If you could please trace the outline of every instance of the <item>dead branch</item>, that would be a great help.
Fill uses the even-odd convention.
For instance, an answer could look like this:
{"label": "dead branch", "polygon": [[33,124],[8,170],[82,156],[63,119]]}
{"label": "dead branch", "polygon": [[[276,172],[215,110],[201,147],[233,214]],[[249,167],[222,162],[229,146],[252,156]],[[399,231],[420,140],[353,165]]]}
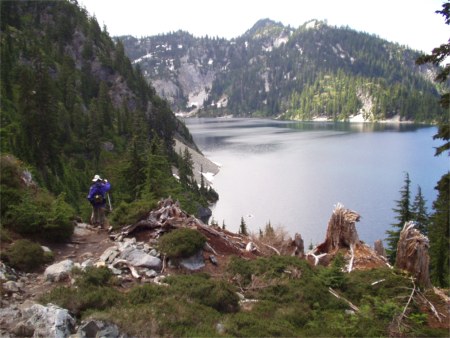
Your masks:
{"label": "dead branch", "polygon": [[279,255],[281,255],[279,250],[278,250],[272,246],[268,245],[269,244],[263,243],[261,241],[261,243],[274,251]]}
{"label": "dead branch", "polygon": [[435,317],[436,317],[441,324],[442,320],[442,319],[435,307],[419,290],[418,292],[419,296],[429,305],[430,309]]}
{"label": "dead branch", "polygon": [[328,289],[331,294],[335,296],[335,297],[344,301],[349,305],[351,309],[357,312],[359,312],[359,308],[348,300],[341,296],[334,290],[330,287]]}

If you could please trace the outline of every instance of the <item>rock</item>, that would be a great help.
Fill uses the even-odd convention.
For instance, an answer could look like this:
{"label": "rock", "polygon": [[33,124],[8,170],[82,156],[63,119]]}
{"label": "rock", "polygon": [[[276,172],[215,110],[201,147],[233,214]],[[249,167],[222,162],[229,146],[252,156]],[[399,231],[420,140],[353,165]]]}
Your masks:
{"label": "rock", "polygon": [[158,258],[150,255],[146,253],[142,250],[135,248],[128,248],[119,254],[119,258],[126,260],[132,265],[138,267],[145,267],[153,269],[160,269],[162,265],[162,261]]}
{"label": "rock", "polygon": [[99,260],[107,263],[112,263],[117,256],[119,255],[119,251],[117,247],[116,246],[112,246],[112,247],[107,248],[100,257]]}
{"label": "rock", "polygon": [[214,255],[210,255],[209,258],[209,259],[212,264],[217,266],[218,264],[216,257]]}
{"label": "rock", "polygon": [[70,335],[75,325],[75,321],[69,314],[68,310],[60,308],[58,306],[51,304],[44,306],[39,304],[35,304],[22,312],[24,319],[26,320],[24,324],[29,328],[34,328],[34,336],[39,337],[47,337],[64,338]]}
{"label": "rock", "polygon": [[216,332],[220,335],[221,335],[225,334],[225,330],[226,332],[224,325],[221,323],[217,323],[216,326]]}
{"label": "rock", "polygon": [[203,257],[203,251],[199,251],[198,253],[188,258],[187,258],[180,260],[180,266],[192,271],[198,270],[204,267],[205,263]]}
{"label": "rock", "polygon": [[20,290],[19,283],[14,281],[8,281],[4,283],[3,282],[2,288],[7,291],[12,293],[21,291]]}
{"label": "rock", "polygon": [[209,222],[210,217],[212,216],[212,212],[211,209],[203,207],[199,207],[197,212],[197,216],[204,224],[208,224]]}
{"label": "rock", "polygon": [[252,242],[248,242],[246,245],[245,250],[248,252],[253,252],[257,249],[255,244]]}
{"label": "rock", "polygon": [[86,260],[81,263],[81,269],[84,270],[88,267],[93,267],[94,265],[94,264],[93,260],[89,258],[89,259]]}
{"label": "rock", "polygon": [[147,270],[146,272],[145,270],[145,275],[150,278],[154,278],[159,275],[158,274],[155,270]]}
{"label": "rock", "polygon": [[33,336],[35,331],[34,327],[30,325],[23,321],[18,322],[12,330],[12,332],[13,334],[19,337],[31,337]]}
{"label": "rock", "polygon": [[400,269],[403,269],[412,274],[420,285],[428,288],[432,287],[429,275],[429,262],[430,260],[428,252],[429,246],[429,241],[427,237],[419,232],[421,231],[414,228],[414,222],[406,222],[400,234],[400,235],[397,247],[397,252],[395,266]]}
{"label": "rock", "polygon": [[51,253],[52,252],[51,249],[46,246],[41,246],[41,248],[42,248],[44,252]]}
{"label": "rock", "polygon": [[53,281],[59,281],[63,280],[68,277],[70,272],[74,265],[73,261],[69,259],[68,259],[52,265],[48,267],[47,267],[44,273],[44,278],[45,276],[46,280]]}

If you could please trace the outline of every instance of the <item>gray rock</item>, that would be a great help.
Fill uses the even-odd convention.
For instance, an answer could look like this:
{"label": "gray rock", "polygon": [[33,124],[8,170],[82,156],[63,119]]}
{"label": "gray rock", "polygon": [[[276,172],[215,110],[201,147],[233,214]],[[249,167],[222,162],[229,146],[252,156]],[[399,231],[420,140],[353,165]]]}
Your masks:
{"label": "gray rock", "polygon": [[139,267],[145,267],[153,269],[160,269],[162,264],[161,259],[150,255],[139,249],[130,247],[126,249],[121,253],[119,257],[128,261],[131,265]]}
{"label": "gray rock", "polygon": [[44,273],[44,278],[45,276],[46,280],[53,281],[59,281],[63,280],[68,277],[70,272],[74,265],[73,261],[69,259],[62,261],[47,267]]}
{"label": "gray rock", "polygon": [[145,273],[146,276],[150,278],[154,278],[159,275],[158,274],[155,270],[154,270],[147,270]]}
{"label": "gray rock", "polygon": [[75,325],[75,321],[69,314],[68,310],[60,308],[58,306],[51,304],[44,306],[39,304],[35,304],[22,312],[23,316],[26,320],[24,324],[27,328],[34,328],[34,336],[39,337],[47,337],[64,338],[70,335]]}
{"label": "gray rock", "polygon": [[81,325],[74,337],[79,338],[89,338],[93,337],[110,338],[126,338],[129,337],[125,334],[121,333],[116,325],[111,323],[95,320],[91,320]]}
{"label": "gray rock", "polygon": [[188,258],[180,260],[180,266],[192,271],[198,270],[204,267],[205,265],[204,259],[203,256],[203,252],[201,249],[198,253]]}
{"label": "gray rock", "polygon": [[14,281],[8,281],[4,283],[3,284],[3,289],[9,292],[19,292],[20,290],[19,283]]}
{"label": "gray rock", "polygon": [[116,246],[112,246],[112,247],[107,248],[100,257],[99,260],[100,261],[110,263],[119,255],[119,252]]}

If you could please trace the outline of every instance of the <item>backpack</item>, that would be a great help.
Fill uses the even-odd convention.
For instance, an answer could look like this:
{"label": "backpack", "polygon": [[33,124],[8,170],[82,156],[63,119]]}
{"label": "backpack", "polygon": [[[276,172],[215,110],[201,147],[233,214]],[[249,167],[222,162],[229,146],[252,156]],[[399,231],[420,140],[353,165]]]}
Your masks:
{"label": "backpack", "polygon": [[96,186],[96,188],[92,196],[91,203],[95,205],[100,205],[104,203],[105,201],[102,191],[101,186]]}
{"label": "backpack", "polygon": [[93,199],[95,204],[103,204],[104,200],[104,198],[102,194],[96,194],[94,195],[94,199]]}

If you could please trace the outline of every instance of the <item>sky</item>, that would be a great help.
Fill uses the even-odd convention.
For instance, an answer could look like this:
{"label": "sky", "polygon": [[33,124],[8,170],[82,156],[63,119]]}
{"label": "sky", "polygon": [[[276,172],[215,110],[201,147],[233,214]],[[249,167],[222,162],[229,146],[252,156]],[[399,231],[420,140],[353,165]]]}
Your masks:
{"label": "sky", "polygon": [[327,20],[329,25],[346,26],[358,31],[374,34],[391,42],[395,42],[429,54],[433,48],[448,42],[450,37],[450,25],[446,25],[443,16],[434,12],[442,9],[443,0],[224,0],[220,1],[214,0],[78,0],[79,4],[87,9],[88,13],[95,16],[101,27],[105,26],[111,36],[131,35],[137,37],[142,37],[183,30],[197,37],[205,36],[231,39],[242,35],[259,20],[267,18],[295,28],[312,19]]}

